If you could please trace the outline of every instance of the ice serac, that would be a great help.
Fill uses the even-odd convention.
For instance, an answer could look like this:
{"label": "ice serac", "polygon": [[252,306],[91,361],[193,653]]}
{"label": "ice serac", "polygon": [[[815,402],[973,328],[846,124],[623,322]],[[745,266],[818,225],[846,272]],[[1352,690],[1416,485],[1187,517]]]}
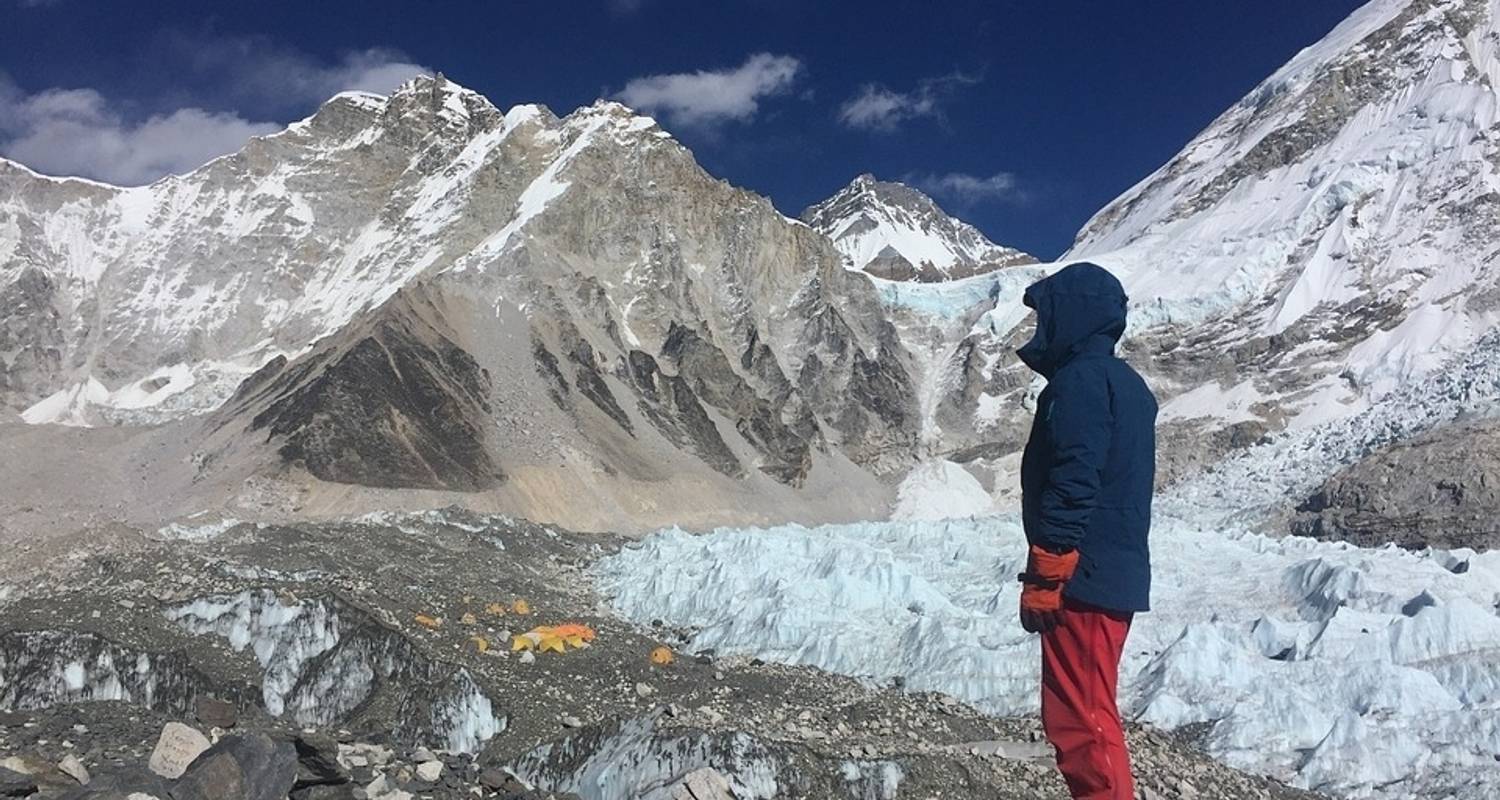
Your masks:
{"label": "ice serac", "polygon": [[1138,306],[1138,330],[1171,322],[1170,333],[1139,343],[1177,386],[1202,387],[1168,415],[1238,416],[1279,426],[1289,418],[1317,419],[1354,410],[1467,348],[1500,317],[1500,259],[1494,244],[1500,236],[1500,151],[1495,83],[1500,74],[1500,9],[1491,0],[1373,0],[1292,60],[1209,126],[1172,160],[1104,209],[1082,230],[1068,258],[1088,257],[1120,272]]}
{"label": "ice serac", "polygon": [[891,280],[934,282],[968,277],[1011,266],[1036,262],[1035,258],[1017,249],[996,245],[971,225],[948,215],[927,195],[902,183],[881,181],[865,173],[830,198],[803,211],[802,220],[834,241],[850,268]]}

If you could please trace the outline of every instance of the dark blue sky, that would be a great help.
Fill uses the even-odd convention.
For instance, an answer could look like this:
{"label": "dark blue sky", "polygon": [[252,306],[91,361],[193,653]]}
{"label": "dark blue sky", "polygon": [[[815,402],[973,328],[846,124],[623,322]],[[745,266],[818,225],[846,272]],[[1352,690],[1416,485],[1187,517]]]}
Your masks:
{"label": "dark blue sky", "polygon": [[[98,94],[88,112],[128,131],[142,120],[190,107],[251,123],[285,122],[308,113],[333,72],[382,59],[431,67],[507,106],[540,101],[561,114],[646,76],[737,69],[756,53],[776,55],[796,70],[731,118],[688,119],[692,112],[659,115],[714,174],[767,195],[788,215],[832,193],[861,171],[926,183],[949,210],[975,223],[994,239],[1047,257],[1059,254],[1091,213],[1165,161],[1211,120],[1301,48],[1318,39],[1361,3],[1351,0],[997,2],[993,0],[821,2],[779,0],[413,1],[207,3],[183,0],[0,0],[0,76],[0,135],[11,139],[10,154],[30,152],[15,144],[42,111],[34,100],[50,89],[92,89]],[[883,117],[840,114],[860,94],[899,105]],[[93,160],[74,171],[112,174]],[[304,81],[297,70],[319,73]]]}

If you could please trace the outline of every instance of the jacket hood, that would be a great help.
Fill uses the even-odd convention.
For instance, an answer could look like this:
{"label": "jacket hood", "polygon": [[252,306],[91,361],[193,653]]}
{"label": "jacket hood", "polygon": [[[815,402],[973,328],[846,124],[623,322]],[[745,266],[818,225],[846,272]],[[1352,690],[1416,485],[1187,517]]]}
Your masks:
{"label": "jacket hood", "polygon": [[1032,339],[1017,351],[1018,357],[1031,368],[1049,379],[1064,365],[1083,352],[1110,354],[1126,328],[1127,296],[1120,281],[1102,267],[1088,262],[1070,264],[1058,272],[1031,285],[1024,293],[1024,304],[1035,310],[1037,318],[1036,331]]}

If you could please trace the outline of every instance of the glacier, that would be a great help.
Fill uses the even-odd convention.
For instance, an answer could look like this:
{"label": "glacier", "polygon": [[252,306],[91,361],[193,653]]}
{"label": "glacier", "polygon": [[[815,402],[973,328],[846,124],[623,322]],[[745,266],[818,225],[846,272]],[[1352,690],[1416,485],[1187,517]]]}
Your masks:
{"label": "glacier", "polygon": [[[1425,382],[1410,384],[1354,414],[1282,434],[1158,495],[1153,518],[1153,611],[1137,617],[1122,662],[1121,705],[1129,719],[1167,729],[1203,725],[1207,750],[1225,763],[1311,789],[1360,798],[1448,797],[1469,800],[1500,796],[1500,552],[1428,549],[1420,552],[1268,535],[1278,514],[1338,467],[1382,443],[1500,407],[1500,332],[1492,332]],[[904,519],[812,527],[722,528],[701,536],[670,527],[598,563],[599,588],[620,615],[644,623],[657,620],[694,631],[690,645],[882,681],[900,678],[912,690],[946,692],[995,715],[1037,713],[1039,646],[1016,622],[1025,547],[1020,518],[957,465],[932,462],[916,468],[902,487]]]}
{"label": "glacier", "polygon": [[[1167,729],[1206,723],[1208,752],[1233,766],[1277,777],[1291,784],[1352,797],[1440,796],[1444,786],[1463,800],[1495,797],[1500,790],[1500,553],[1367,549],[1300,538],[1278,538],[1166,517],[1155,526],[1154,611],[1137,616],[1122,664],[1121,708],[1129,719]],[[910,690],[947,692],[993,714],[1036,714],[1038,645],[1016,622],[1019,593],[1013,576],[1024,568],[1025,547],[1018,514],[1010,513],[968,518],[720,530],[702,536],[668,528],[600,563],[597,580],[618,613],[645,624],[657,618],[695,631],[690,645],[883,681],[901,678]]]}

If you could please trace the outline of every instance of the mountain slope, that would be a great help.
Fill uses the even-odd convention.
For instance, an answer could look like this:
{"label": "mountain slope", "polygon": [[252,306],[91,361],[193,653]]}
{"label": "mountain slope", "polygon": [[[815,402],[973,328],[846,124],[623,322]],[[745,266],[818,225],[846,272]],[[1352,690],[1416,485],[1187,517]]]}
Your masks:
{"label": "mountain slope", "polygon": [[[717,518],[778,518],[797,509],[813,515],[880,514],[882,492],[872,476],[904,467],[916,431],[906,356],[866,277],[846,271],[828,240],[777,213],[766,200],[713,179],[664,130],[620,105],[602,102],[560,119],[540,107],[522,106],[502,115],[483,98],[439,77],[411,82],[392,96],[341,95],[308,119],[188,175],[131,190],[41,177],[9,165],[0,180],[10,251],[0,285],[37,301],[8,314],[6,324],[42,341],[47,358],[7,363],[4,402],[33,422],[154,422],[210,412],[200,461],[211,474],[263,436],[294,476],[371,486],[493,492],[506,510],[588,527]],[[822,484],[849,486],[823,512],[811,507]]]}
{"label": "mountain slope", "polygon": [[891,280],[944,281],[967,277],[1014,265],[1034,263],[1036,259],[1019,250],[994,244],[973,226],[946,214],[931,198],[911,187],[899,183],[880,181],[868,174],[862,174],[834,196],[803,211],[802,220],[833,240],[851,268]]}
{"label": "mountain slope", "polygon": [[[1500,11],[1491,0],[1374,0],[1300,54],[1207,128],[1173,160],[1107,207],[1084,228],[1068,258],[1090,257],[1121,272],[1141,307],[1139,328],[1167,322],[1194,327],[1196,340],[1182,349],[1154,346],[1188,384],[1217,381],[1226,391],[1266,401],[1286,417],[1340,406],[1354,411],[1464,349],[1500,318],[1500,139],[1495,85],[1500,76]],[[1220,404],[1213,398],[1198,396],[1192,413]]]}
{"label": "mountain slope", "polygon": [[[1229,452],[1264,442],[1281,430],[1311,427],[1370,408],[1396,389],[1469,352],[1500,317],[1500,136],[1496,79],[1500,77],[1500,6],[1490,0],[1375,0],[1299,55],[1196,137],[1177,157],[1093,217],[1063,260],[1035,268],[1041,273],[1082,258],[1095,261],[1121,275],[1132,298],[1132,326],[1123,348],[1163,399],[1163,472],[1169,479],[1192,473]],[[1037,383],[1012,352],[1028,335],[1018,284],[1003,271],[933,287],[910,284],[882,291],[894,315],[928,320],[904,326],[952,341],[933,356],[921,382],[944,452],[965,460],[1003,457],[1016,449]]]}

